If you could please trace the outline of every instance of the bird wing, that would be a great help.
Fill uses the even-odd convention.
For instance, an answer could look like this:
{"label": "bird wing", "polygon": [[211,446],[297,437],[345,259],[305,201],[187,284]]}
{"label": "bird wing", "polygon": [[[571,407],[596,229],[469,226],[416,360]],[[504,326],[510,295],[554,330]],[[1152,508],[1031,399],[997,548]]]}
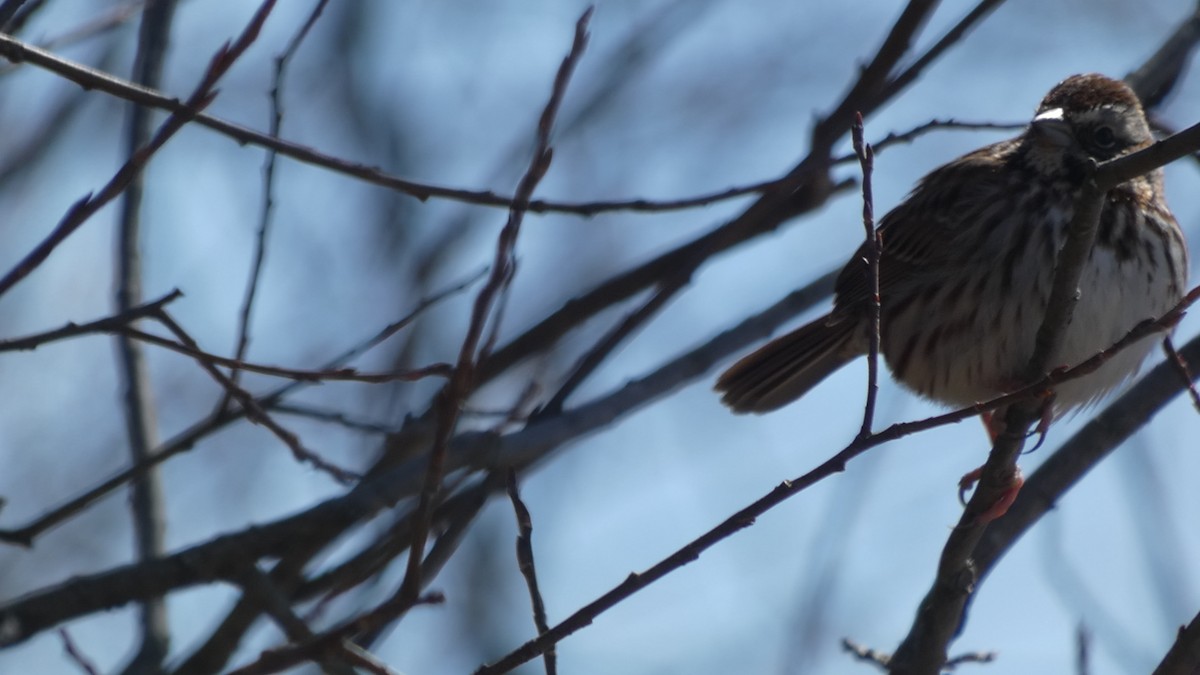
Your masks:
{"label": "bird wing", "polygon": [[[949,267],[968,265],[983,241],[971,241],[972,237],[981,239],[988,234],[985,228],[971,226],[971,221],[983,211],[995,208],[994,195],[1003,194],[1005,177],[1012,174],[1003,167],[1017,147],[1015,139],[984,147],[957,159],[928,174],[905,200],[881,219],[879,229],[882,244],[879,273],[880,297],[888,297],[931,276],[943,276]],[[836,314],[841,310],[852,310],[870,298],[870,279],[866,245],[862,244],[843,269],[836,282]]]}

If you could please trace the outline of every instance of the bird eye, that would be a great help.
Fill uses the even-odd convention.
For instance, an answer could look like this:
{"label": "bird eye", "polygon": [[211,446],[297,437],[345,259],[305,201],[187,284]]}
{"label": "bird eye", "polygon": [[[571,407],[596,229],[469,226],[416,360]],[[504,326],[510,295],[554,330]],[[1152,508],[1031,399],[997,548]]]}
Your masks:
{"label": "bird eye", "polygon": [[1112,128],[1107,126],[1101,126],[1094,131],[1093,139],[1097,146],[1103,149],[1108,149],[1113,147],[1116,142],[1116,136]]}

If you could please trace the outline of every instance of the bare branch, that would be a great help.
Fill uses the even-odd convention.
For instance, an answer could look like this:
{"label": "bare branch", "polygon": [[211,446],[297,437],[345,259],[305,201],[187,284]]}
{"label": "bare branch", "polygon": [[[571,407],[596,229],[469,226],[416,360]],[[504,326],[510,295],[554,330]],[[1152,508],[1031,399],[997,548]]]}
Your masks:
{"label": "bare branch", "polygon": [[[1009,131],[1024,129],[1029,123],[972,122],[960,121],[952,119],[933,119],[903,132],[891,132],[878,141],[871,143],[875,155],[894,145],[907,144],[933,131],[948,130],[973,131],[1005,130]],[[838,157],[833,160],[833,164],[839,164],[859,161],[857,153],[852,152]]]}
{"label": "bare branch", "polygon": [[[201,112],[188,109],[186,103],[155,90],[138,85],[85,65],[65,59],[8,35],[0,34],[0,56],[15,64],[30,63],[68,79],[86,90],[96,90],[145,106],[178,113],[190,113],[194,123],[221,133],[240,144],[262,147],[289,158],[412,196],[421,201],[439,198],[498,208],[513,208],[516,196],[498,194],[489,190],[472,190],[434,185],[393,176],[379,168],[343,159]],[[790,179],[784,178],[758,182],[679,199],[654,199],[640,198],[572,203],[547,200],[530,200],[525,211],[535,213],[561,213],[590,216],[609,211],[624,211],[650,213],[701,207],[727,200],[778,188]]]}
{"label": "bare branch", "polygon": [[[1005,428],[997,439],[982,471],[982,478],[959,523],[948,538],[939,563],[937,578],[921,604],[911,630],[894,654],[891,672],[897,675],[912,673],[933,673],[945,663],[947,646],[960,627],[965,606],[981,575],[976,549],[988,524],[978,519],[1012,483],[1017,474],[1016,463],[1029,428],[1039,413],[1040,402],[1027,401],[1010,406],[1005,417]],[[1105,195],[1112,187],[1188,154],[1200,147],[1200,124],[1145,149],[1098,165],[1078,198],[1064,245],[1058,254],[1050,297],[1025,376],[1028,381],[1037,381],[1048,369],[1052,355],[1058,351],[1077,299],[1076,288],[1094,240]],[[1194,301],[1195,290],[1171,313],[1177,315],[1159,329],[1175,325],[1184,304]]]}
{"label": "bare branch", "polygon": [[[130,460],[135,464],[144,461],[159,442],[155,402],[142,347],[127,336],[119,334],[115,336],[125,399],[123,408]],[[139,172],[132,177],[121,198],[117,240],[117,284],[115,303],[118,311],[129,311],[142,301],[142,238],[141,213],[145,173]],[[144,560],[160,557],[165,552],[166,508],[161,474],[150,469],[131,485],[130,507],[137,544],[137,557]],[[143,11],[133,71],[135,80],[146,86],[157,86],[161,77],[176,5],[176,0],[159,0]],[[169,650],[170,630],[164,597],[147,598],[138,610],[142,644],[121,672],[130,675],[161,671]],[[152,139],[152,110],[129,104],[126,151],[130,160]]]}
{"label": "bare branch", "polygon": [[1169,362],[1176,369],[1191,398],[1194,407],[1200,413],[1200,394],[1193,383],[1195,377],[1192,373],[1186,360],[1177,351],[1170,336],[1165,336],[1161,344]]}
{"label": "bare branch", "polygon": [[687,280],[682,277],[667,281],[655,290],[649,299],[626,317],[598,340],[587,352],[580,357],[566,380],[541,410],[537,412],[537,416],[555,415],[561,412],[567,399],[603,362],[621,343],[658,312],[672,298],[682,289]]}
{"label": "bare branch", "polygon": [[337,381],[372,383],[383,383],[397,381],[413,381],[429,377],[448,377],[451,373],[451,365],[443,363],[436,363],[423,367],[409,370],[377,373],[365,373],[349,367],[330,369],[307,370],[253,363],[234,358],[222,357],[202,350],[195,346],[178,342],[123,325],[116,325],[106,331],[126,335],[141,341],[171,350],[207,364],[227,367],[236,371],[244,371],[310,383]]}
{"label": "bare branch", "polygon": [[1200,41],[1200,6],[1196,11],[1176,29],[1175,33],[1163,43],[1157,52],[1141,66],[1127,76],[1125,80],[1137,94],[1146,107],[1154,107],[1159,105],[1175,87],[1183,70],[1196,46]]}
{"label": "bare branch", "polygon": [[[597,616],[676,569],[696,560],[700,554],[720,541],[752,525],[759,516],[814,484],[845,469],[847,463],[871,448],[914,433],[975,417],[982,412],[1015,405],[1034,399],[1047,388],[1095,371],[1114,354],[1134,343],[1175,324],[1189,305],[1200,298],[1200,287],[1196,287],[1176,308],[1157,320],[1143,322],[1111,347],[1072,368],[1056,371],[1018,391],[975,406],[914,422],[896,424],[865,438],[858,438],[820,465],[802,476],[782,483],[769,493],[731,516],[699,537],[641,573],[633,573],[621,583],[546,632],[493,663],[479,668],[475,675],[496,675],[507,672],[542,653],[552,645],[592,622]],[[964,532],[980,536],[971,528],[961,523],[954,533]],[[963,521],[972,521],[976,512],[968,508]],[[958,583],[951,588],[963,591]],[[943,656],[938,667],[947,661]]]}
{"label": "bare branch", "polygon": [[73,662],[87,675],[99,675],[100,671],[96,667],[83,653],[74,642],[66,628],[59,628],[57,632],[63,644],[64,651]]}
{"label": "bare branch", "polygon": [[1180,628],[1176,639],[1163,659],[1153,671],[1152,675],[1192,675],[1200,669],[1200,615],[1198,615],[1186,626]]}
{"label": "bare branch", "polygon": [[[278,557],[294,549],[297,536],[318,540],[331,537],[418,489],[421,471],[403,465],[356,486],[353,490],[298,514],[239,533],[224,536],[154,561],[120,567],[95,575],[76,578],[60,586],[33,593],[0,606],[0,625],[17,627],[0,642],[0,647],[22,641],[49,626],[142,597],[217,579],[236,580],[247,564],[265,557]],[[803,477],[785,483],[649,571],[629,578],[626,582],[568,619],[575,627],[560,623],[532,646],[527,661],[546,647],[589,621],[593,615],[615,603],[614,593],[632,594],[669,571],[660,568],[673,560],[685,565],[718,540],[752,524],[754,518],[813,483],[840,470],[848,460],[874,446],[924,430],[965,420],[978,414],[1034,395],[1040,390],[1092,372],[1117,350],[1162,329],[1179,318],[1183,305],[1157,322],[1145,322],[1111,348],[1072,369],[1056,372],[1021,391],[980,405],[913,422],[895,424],[863,441],[857,441]],[[501,444],[490,434],[462,434],[455,442],[453,466],[522,466],[561,444],[604,424],[594,418],[612,419],[616,397],[632,392],[658,391],[662,384],[647,379],[631,383],[620,392],[570,412],[507,437]],[[1162,365],[1115,404],[1157,407],[1181,389],[1173,372]],[[719,346],[731,351],[728,335],[723,340],[689,353],[662,367],[658,376],[673,381],[682,368],[704,373],[718,357],[711,353]],[[1020,521],[1034,494],[1045,494],[1036,486],[1040,472],[1036,472],[1008,514],[989,528],[989,535]],[[1000,551],[985,543],[976,554],[976,559],[991,564]],[[1200,337],[1180,350],[1188,358],[1200,358]],[[1153,395],[1143,385],[1152,379],[1159,391]],[[1200,293],[1197,287],[1184,302],[1194,302]],[[1167,381],[1158,377],[1160,369]]]}
{"label": "bare branch", "polygon": [[880,344],[880,324],[881,302],[879,285],[881,242],[875,226],[872,187],[872,175],[874,164],[874,153],[872,147],[863,140],[863,119],[861,113],[857,113],[852,128],[853,146],[859,159],[863,178],[862,183],[863,205],[862,216],[865,233],[865,245],[870,283],[868,333],[868,379],[863,421],[859,433],[860,438],[869,437],[872,429],[878,391],[878,364]]}
{"label": "bare branch", "polygon": [[895,95],[914,82],[926,68],[949,49],[963,39],[969,31],[1002,4],[1005,0],[981,0],[967,15],[952,27],[933,45],[902,72],[898,74],[883,87],[881,99],[885,100]]}
{"label": "bare branch", "polygon": [[[353,483],[360,477],[356,474],[330,463],[306,447],[297,435],[276,422],[258,403],[253,396],[240,387],[205,359],[197,359],[197,363],[245,410],[247,419],[266,428],[278,437],[289,448],[296,459],[328,474],[340,483],[347,484]],[[160,311],[155,318],[172,332],[186,346],[198,352],[194,339],[164,311]]]}
{"label": "bare branch", "polygon": [[[531,600],[534,622],[539,635],[545,633],[549,630],[544,602],[538,585],[535,562],[532,545],[532,520],[529,510],[519,496],[516,472],[509,470],[507,481],[507,491],[515,512],[519,531],[516,547],[518,566],[525,580]],[[551,646],[543,655],[546,675],[557,675],[556,650]]]}
{"label": "bare branch", "polygon": [[454,371],[438,397],[437,425],[417,508],[412,543],[404,579],[394,600],[403,606],[416,601],[421,589],[421,563],[434,505],[440,491],[445,468],[445,459],[461,408],[474,386],[478,346],[495,298],[509,286],[515,254],[515,246],[526,206],[538,184],[548,170],[552,159],[550,136],[553,124],[572,74],[586,47],[588,39],[587,29],[593,10],[589,6],[576,23],[573,44],[558,70],[550,97],[538,121],[536,146],[528,169],[520,181],[508,221],[499,234],[491,276],[476,298],[466,336],[462,344]]}
{"label": "bare branch", "polygon": [[[213,57],[201,82],[186,102],[178,105],[174,112],[166,119],[148,143],[142,146],[97,193],[87,195],[72,205],[50,234],[0,279],[0,295],[4,294],[45,261],[56,248],[101,208],[121,194],[155,154],[169,139],[214,99],[216,83],[254,41],[274,5],[274,0],[265,0],[241,34],[235,41],[226,45]],[[11,53],[6,48],[17,41],[0,33],[0,54],[11,58]]]}
{"label": "bare branch", "polygon": [[848,638],[843,638],[841,643],[844,651],[852,655],[856,660],[873,665],[886,672],[890,659],[889,655],[859,644]]}
{"label": "bare branch", "polygon": [[[148,469],[191,449],[204,437],[247,415],[244,409],[232,410],[219,410],[194,424],[162,445],[146,460],[121,471],[92,488],[21,527],[0,530],[0,541],[26,546],[30,545],[36,537],[80,513],[96,501]],[[323,370],[331,370],[383,343],[430,308],[465,289],[483,274],[479,273],[423,300],[406,316],[386,327],[375,335],[328,361]],[[262,407],[269,408],[308,382],[295,381],[256,398],[256,402]],[[151,309],[155,303],[150,303],[142,316],[159,314]],[[166,297],[177,296],[177,291]]]}
{"label": "bare branch", "polygon": [[[249,345],[249,326],[262,270],[265,260],[268,234],[273,215],[275,176],[277,152],[269,149],[263,172],[263,196],[250,273],[238,318],[237,337],[234,360],[244,361]],[[270,94],[271,114],[269,133],[272,137],[279,137],[283,118],[282,91],[287,65],[323,12],[328,0],[318,0],[308,17],[289,43],[284,52],[276,58],[272,89]],[[234,383],[240,383],[240,370],[236,369],[230,375]]]}
{"label": "bare branch", "polygon": [[868,115],[895,93],[884,93],[884,88],[892,72],[908,52],[917,36],[934,12],[937,2],[932,0],[910,0],[894,23],[888,34],[870,62],[862,68],[861,72],[847,93],[835,108],[814,125],[811,142],[812,154],[819,157],[828,157],[835,142],[843,137],[848,129],[848,122],[857,111]]}
{"label": "bare branch", "polygon": [[92,334],[115,332],[121,328],[139,319],[154,316],[164,307],[182,296],[182,292],[177,289],[155,300],[105,318],[82,324],[69,323],[58,329],[24,337],[0,340],[0,352],[22,350],[32,350],[54,341]]}

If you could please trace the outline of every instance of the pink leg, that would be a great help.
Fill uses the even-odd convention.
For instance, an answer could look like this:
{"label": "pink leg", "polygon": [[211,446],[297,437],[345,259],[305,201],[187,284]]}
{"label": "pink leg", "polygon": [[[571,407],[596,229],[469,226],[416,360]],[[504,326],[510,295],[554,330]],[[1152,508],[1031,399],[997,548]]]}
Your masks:
{"label": "pink leg", "polygon": [[[974,524],[986,524],[1004,515],[1014,502],[1024,482],[1023,476],[1018,466],[1011,483],[1003,489],[998,499],[978,516]],[[959,499],[962,504],[966,506],[965,494],[981,477],[983,467],[981,466],[964,475],[959,482]]]}
{"label": "pink leg", "polygon": [[[976,524],[987,523],[1004,515],[1014,502],[1024,482],[1023,476],[1018,466],[1010,485],[1004,488],[997,500],[977,517]],[[990,441],[994,444],[1004,427],[1004,421],[990,412],[981,413],[981,419],[989,436]],[[959,482],[959,501],[966,507],[966,494],[980,479],[983,468],[982,466],[964,475]],[[1042,410],[1042,418],[1037,431],[1043,439],[1052,417],[1052,401],[1047,401]]]}

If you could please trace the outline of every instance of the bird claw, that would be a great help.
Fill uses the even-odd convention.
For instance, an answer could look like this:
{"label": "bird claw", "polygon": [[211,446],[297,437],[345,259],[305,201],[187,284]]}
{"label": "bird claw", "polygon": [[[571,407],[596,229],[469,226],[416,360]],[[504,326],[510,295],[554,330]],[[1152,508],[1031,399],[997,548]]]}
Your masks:
{"label": "bird claw", "polygon": [[1047,433],[1054,418],[1054,407],[1055,395],[1053,391],[1048,391],[1043,395],[1043,399],[1040,411],[1040,418],[1038,424],[1027,436],[1027,438],[1036,435],[1037,440],[1033,447],[1023,452],[1022,454],[1029,454],[1039,449],[1043,444],[1046,438]]}
{"label": "bird claw", "polygon": [[[1020,490],[1024,483],[1024,479],[1019,467],[1014,467],[1015,472],[1009,485],[1002,490],[997,500],[972,520],[968,525],[982,525],[997,519],[1005,514],[1014,502]],[[960,503],[964,508],[967,506],[966,493],[979,481],[984,467],[981,466],[967,473],[960,479],[958,495]]]}
{"label": "bird claw", "polygon": [[983,467],[981,466],[964,475],[960,479],[958,484],[959,488],[958,493],[958,497],[960,504],[964,509],[967,505],[966,494],[981,477]]}

